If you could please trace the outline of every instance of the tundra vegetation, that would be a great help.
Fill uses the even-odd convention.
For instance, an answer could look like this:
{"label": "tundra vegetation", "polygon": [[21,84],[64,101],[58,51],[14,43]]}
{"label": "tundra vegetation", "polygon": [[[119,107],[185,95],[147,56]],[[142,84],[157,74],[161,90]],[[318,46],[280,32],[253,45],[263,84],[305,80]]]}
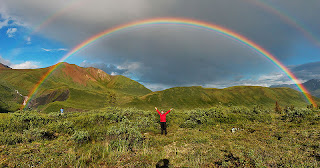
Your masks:
{"label": "tundra vegetation", "polygon": [[0,167],[111,167],[154,167],[160,159],[168,159],[171,167],[320,167],[320,110],[313,107],[304,108],[291,106],[280,108],[278,102],[276,107],[255,106],[251,107],[217,105],[207,109],[175,110],[167,115],[168,136],[160,135],[159,115],[153,110],[142,110],[134,108],[127,108],[109,107],[88,111],[78,111],[66,112],[63,116],[56,112],[45,113],[36,111],[20,111],[9,113],[0,113]]}

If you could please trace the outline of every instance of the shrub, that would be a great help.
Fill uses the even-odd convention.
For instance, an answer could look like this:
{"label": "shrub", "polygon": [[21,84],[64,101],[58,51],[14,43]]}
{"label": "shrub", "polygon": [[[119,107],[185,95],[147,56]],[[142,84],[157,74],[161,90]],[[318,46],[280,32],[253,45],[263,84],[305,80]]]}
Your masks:
{"label": "shrub", "polygon": [[153,116],[153,118],[147,117],[143,117],[139,119],[138,120],[136,124],[136,125],[139,129],[140,130],[144,132],[146,131],[150,131],[153,127],[154,128],[158,126],[158,124],[155,120]]}
{"label": "shrub", "polygon": [[71,139],[75,141],[77,143],[81,144],[89,141],[90,140],[90,136],[88,132],[89,131],[77,131],[72,135]]}
{"label": "shrub", "polygon": [[303,119],[307,117],[306,116],[310,115],[312,113],[312,109],[307,109],[309,108],[303,109],[297,109],[291,110],[288,108],[284,110],[285,114],[283,117],[283,119],[288,121],[292,122],[294,121],[299,122]]}
{"label": "shrub", "polygon": [[53,129],[56,132],[65,133],[70,134],[74,132],[74,127],[73,122],[67,120],[63,121],[59,121],[56,123],[51,123],[54,124]]}
{"label": "shrub", "polygon": [[28,129],[31,125],[36,126],[40,126],[49,123],[49,120],[45,118],[44,119],[41,115],[29,112],[25,112],[23,113],[13,113],[8,123],[8,130],[15,131],[20,131],[18,132]]}
{"label": "shrub", "polygon": [[198,124],[194,121],[190,120],[187,120],[179,126],[182,128],[195,128]]}
{"label": "shrub", "polygon": [[50,139],[54,138],[54,137],[53,133],[44,129],[36,128],[31,128],[28,130],[24,130],[24,135],[26,139],[30,142],[37,140]]}
{"label": "shrub", "polygon": [[26,139],[23,135],[24,134],[18,133],[14,133],[0,132],[0,145],[14,145],[18,143],[21,143],[27,140]]}
{"label": "shrub", "polygon": [[108,138],[110,142],[110,145],[112,149],[121,151],[126,150],[130,150],[132,151],[134,147],[140,148],[142,144],[143,140],[143,136],[142,135],[138,130],[139,128],[128,120],[129,119],[125,119],[121,122],[120,122],[119,126],[115,126],[111,127],[109,131],[107,132]]}
{"label": "shrub", "polygon": [[[220,118],[226,118],[226,115],[222,108],[210,108],[212,109],[208,109],[205,113],[208,117],[215,119]],[[241,112],[240,108],[236,107],[232,107],[232,108],[235,113],[237,112]]]}

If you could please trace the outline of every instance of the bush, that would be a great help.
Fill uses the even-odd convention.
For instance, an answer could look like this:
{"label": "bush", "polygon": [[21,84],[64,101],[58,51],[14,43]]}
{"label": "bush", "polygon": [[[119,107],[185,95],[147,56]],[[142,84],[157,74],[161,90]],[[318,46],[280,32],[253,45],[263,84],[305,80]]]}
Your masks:
{"label": "bush", "polygon": [[306,109],[308,108],[302,109],[295,109],[291,110],[288,108],[284,110],[285,115],[283,116],[283,120],[286,120],[291,122],[296,121],[294,122],[299,122],[303,119],[305,118],[312,113],[312,109]]}
{"label": "bush", "polygon": [[45,118],[44,118],[38,114],[33,113],[29,112],[25,112],[23,113],[13,113],[8,123],[8,130],[12,131],[16,131],[21,132],[24,130],[28,129],[31,125],[36,126],[40,126],[49,123],[49,120]]}
{"label": "bush", "polygon": [[143,117],[139,119],[138,120],[136,124],[136,125],[139,129],[140,130],[144,132],[146,131],[150,131],[152,128],[156,128],[159,125],[158,122],[155,121],[154,116],[153,118],[147,117]]}
{"label": "bush", "polygon": [[72,135],[71,139],[75,141],[77,143],[81,144],[89,141],[90,140],[90,136],[88,132],[89,131],[77,131]]}
{"label": "bush", "polygon": [[32,128],[28,130],[24,130],[24,135],[26,139],[30,142],[37,140],[51,139],[54,138],[54,137],[53,133],[44,129],[36,128]]}
{"label": "bush", "polygon": [[198,124],[194,121],[190,120],[186,120],[185,122],[180,125],[180,128],[195,128]]}
{"label": "bush", "polygon": [[56,123],[55,124],[54,129],[56,132],[60,132],[70,134],[74,132],[74,129],[73,122],[67,120],[65,121],[59,121]]}
{"label": "bush", "polygon": [[0,145],[14,145],[18,143],[21,143],[27,140],[26,139],[23,135],[24,134],[18,133],[14,133],[0,132]]}
{"label": "bush", "polygon": [[118,125],[120,126],[115,126],[111,127],[109,131],[107,133],[111,148],[115,150],[121,151],[126,150],[130,150],[132,151],[134,147],[139,148],[142,146],[143,138],[142,134],[138,131],[139,128],[128,120],[129,119],[125,119]]}

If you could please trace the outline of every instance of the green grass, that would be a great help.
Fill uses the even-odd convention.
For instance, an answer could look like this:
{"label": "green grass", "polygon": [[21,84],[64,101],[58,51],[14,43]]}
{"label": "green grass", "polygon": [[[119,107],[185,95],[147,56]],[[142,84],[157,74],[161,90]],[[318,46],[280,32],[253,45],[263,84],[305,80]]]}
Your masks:
{"label": "green grass", "polygon": [[[111,107],[85,112],[68,112],[61,117],[58,112],[47,113],[29,112],[21,112],[0,114],[0,167],[28,167],[32,166],[41,167],[152,167],[161,159],[169,159],[171,167],[319,167],[320,151],[319,137],[320,133],[320,111],[315,109],[297,108],[290,110],[285,110],[281,113],[276,113],[271,109],[259,106],[254,108],[235,106],[227,107],[221,105],[206,109],[179,110],[170,112],[167,117],[168,136],[160,135],[159,115],[153,110],[149,111],[132,108],[121,108]],[[239,128],[232,134],[231,128]]]}

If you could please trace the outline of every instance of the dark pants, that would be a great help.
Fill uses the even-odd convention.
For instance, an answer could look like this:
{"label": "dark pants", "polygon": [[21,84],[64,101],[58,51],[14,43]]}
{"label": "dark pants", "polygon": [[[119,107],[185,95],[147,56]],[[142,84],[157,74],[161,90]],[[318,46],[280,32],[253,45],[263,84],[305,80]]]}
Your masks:
{"label": "dark pants", "polygon": [[166,122],[160,122],[161,126],[161,133],[162,135],[164,130],[165,134],[166,135],[167,135]]}

